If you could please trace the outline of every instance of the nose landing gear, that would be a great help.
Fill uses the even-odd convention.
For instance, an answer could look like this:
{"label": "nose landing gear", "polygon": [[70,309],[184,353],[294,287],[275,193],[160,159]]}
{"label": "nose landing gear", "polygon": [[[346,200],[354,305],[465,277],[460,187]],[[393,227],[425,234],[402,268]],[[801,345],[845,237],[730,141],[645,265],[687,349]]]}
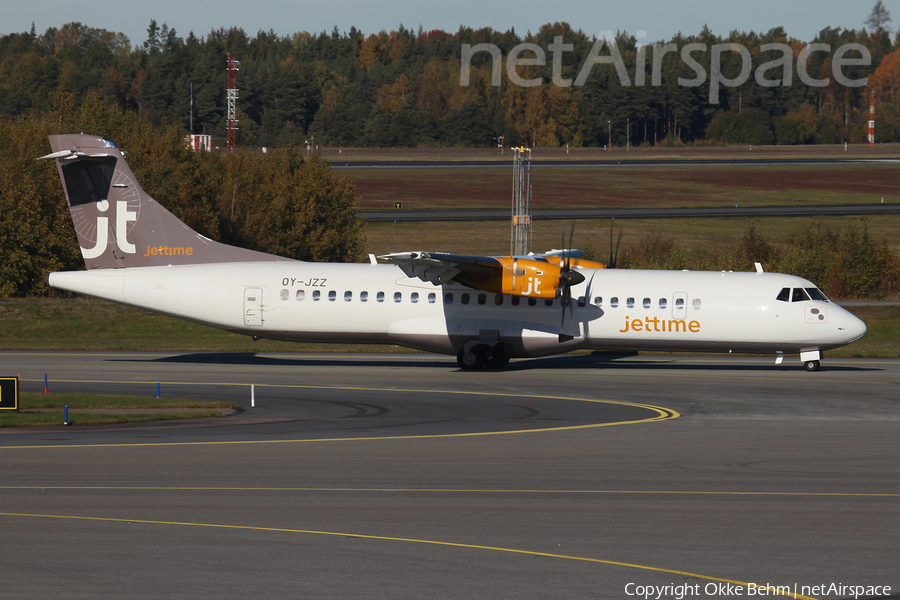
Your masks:
{"label": "nose landing gear", "polygon": [[800,352],[800,359],[804,364],[805,370],[808,372],[814,372],[819,370],[820,366],[820,361],[822,357],[822,352],[819,350],[806,350]]}

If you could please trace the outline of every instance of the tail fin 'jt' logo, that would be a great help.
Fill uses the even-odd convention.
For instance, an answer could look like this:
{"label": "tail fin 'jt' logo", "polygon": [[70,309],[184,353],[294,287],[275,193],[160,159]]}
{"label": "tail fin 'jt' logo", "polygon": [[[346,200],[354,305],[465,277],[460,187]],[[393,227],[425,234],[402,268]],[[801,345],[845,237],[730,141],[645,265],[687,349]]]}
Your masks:
{"label": "tail fin 'jt' logo", "polygon": [[[128,201],[116,201],[116,244],[122,252],[132,254],[136,252],[136,247],[127,240],[127,223],[137,220],[137,213],[128,211]],[[106,250],[108,243],[108,216],[97,216],[97,242],[93,248],[81,248],[84,259],[92,259],[101,256]],[[96,204],[99,213],[106,213],[109,208],[109,200],[102,200]]]}

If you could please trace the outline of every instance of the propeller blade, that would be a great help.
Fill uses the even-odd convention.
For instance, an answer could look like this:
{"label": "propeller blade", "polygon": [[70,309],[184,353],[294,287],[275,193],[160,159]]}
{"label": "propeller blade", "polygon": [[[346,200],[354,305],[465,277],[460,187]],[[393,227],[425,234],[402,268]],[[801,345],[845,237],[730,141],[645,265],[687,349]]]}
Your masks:
{"label": "propeller blade", "polygon": [[613,247],[614,223],[614,216],[610,223],[609,248],[609,259],[606,265],[610,268],[614,268]]}
{"label": "propeller blade", "polygon": [[[561,315],[560,330],[564,332],[566,312],[566,308],[569,307],[570,318],[574,318],[574,308],[571,301],[571,287],[579,284],[586,280],[584,275],[577,271],[571,269],[571,252],[575,226],[573,221],[570,230],[569,246],[565,247],[565,237],[563,232],[562,244],[566,252],[563,262],[561,264],[559,279],[558,294],[560,298],[562,311]],[[558,341],[562,342],[573,339],[571,336],[560,333]]]}
{"label": "propeller blade", "polygon": [[616,244],[615,253],[612,263],[612,268],[616,268],[617,259],[620,245],[622,238],[623,232],[620,228]]}

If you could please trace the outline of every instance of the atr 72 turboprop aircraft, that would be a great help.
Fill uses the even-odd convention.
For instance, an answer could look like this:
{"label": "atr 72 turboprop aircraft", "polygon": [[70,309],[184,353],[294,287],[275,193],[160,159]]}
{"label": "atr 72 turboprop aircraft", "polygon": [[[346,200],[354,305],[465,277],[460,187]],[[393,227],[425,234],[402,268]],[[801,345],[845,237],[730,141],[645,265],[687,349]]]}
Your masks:
{"label": "atr 72 turboprop aircraft", "polygon": [[217,243],[193,231],[143,191],[116,145],[106,138],[82,134],[50,136],[52,153],[41,158],[56,160],[86,267],[86,271],[49,273],[48,282],[53,287],[118,302],[252,337],[294,341],[392,344],[456,356],[461,368],[504,367],[511,358],[547,356],[577,349],[774,353],[778,365],[787,353],[798,353],[808,372],[818,370],[823,351],[851,343],[864,335],[867,326],[852,314],[829,301],[812,282],[791,275],[757,272],[715,272],[616,270],[578,258],[579,251],[564,250],[518,257],[483,257],[424,252],[405,252],[370,258],[370,264],[308,263]]}

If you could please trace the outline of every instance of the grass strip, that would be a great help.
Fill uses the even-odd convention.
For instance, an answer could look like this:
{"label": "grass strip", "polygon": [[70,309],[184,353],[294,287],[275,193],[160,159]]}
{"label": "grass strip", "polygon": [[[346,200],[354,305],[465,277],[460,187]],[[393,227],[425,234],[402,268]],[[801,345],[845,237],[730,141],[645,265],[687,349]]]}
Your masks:
{"label": "grass strip", "polygon": [[[170,413],[130,413],[118,414],[96,413],[69,413],[69,421],[71,425],[91,425],[137,423],[187,419],[220,417],[221,413],[217,411],[197,411]],[[58,426],[64,424],[64,415],[63,410],[48,412],[24,412],[5,414],[0,414],[0,427],[19,427]]]}
{"label": "grass strip", "polygon": [[70,393],[60,394],[52,393],[22,392],[20,396],[20,403],[26,409],[33,409],[62,408],[67,405],[70,409],[143,409],[196,408],[200,409],[223,408],[238,408],[237,404],[221,401],[201,401],[183,398],[157,398],[140,396],[114,395],[102,395],[86,393]]}
{"label": "grass strip", "polygon": [[[236,409],[239,405],[219,401],[209,402],[180,398],[155,398],[136,396],[97,395],[84,393],[46,394],[23,391],[20,395],[20,412],[0,412],[0,427],[25,427],[62,425],[64,421],[64,407],[69,406],[69,423],[75,425],[89,425],[135,423],[187,419],[221,417],[221,411],[212,409]],[[174,412],[146,413],[114,413],[92,412],[98,410],[156,409],[196,409]],[[91,409],[91,413],[78,410]]]}

